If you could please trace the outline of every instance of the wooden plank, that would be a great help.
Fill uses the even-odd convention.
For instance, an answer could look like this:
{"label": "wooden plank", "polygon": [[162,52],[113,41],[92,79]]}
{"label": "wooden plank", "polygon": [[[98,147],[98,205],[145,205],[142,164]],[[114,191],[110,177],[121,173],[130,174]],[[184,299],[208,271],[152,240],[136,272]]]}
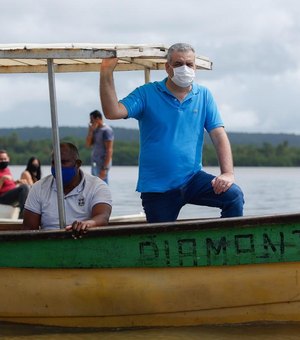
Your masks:
{"label": "wooden plank", "polygon": [[[68,45],[64,46],[50,45],[25,45],[18,46],[4,45],[0,45],[0,73],[47,73],[47,58],[53,59],[55,72],[99,72],[101,62],[103,58],[118,57],[119,61],[115,71],[126,71],[151,69],[156,70],[164,70],[166,61],[167,47],[163,46],[139,45],[135,46],[125,45],[101,45],[97,44],[93,45]],[[196,65],[197,69],[206,69],[210,70],[212,67],[212,63],[207,57],[196,57]]]}
{"label": "wooden plank", "polygon": [[56,59],[98,59],[116,57],[116,51],[110,50],[98,50],[94,49],[90,50],[71,50],[65,49],[67,50],[57,49],[44,49],[26,50],[28,49],[20,50],[0,50],[0,58],[3,59],[49,59],[47,58]]}
{"label": "wooden plank", "polygon": [[102,328],[176,326],[262,322],[300,322],[300,309],[298,275],[300,267],[298,262],[288,264],[281,264],[226,267],[196,268],[109,269],[69,270],[53,269],[49,270],[0,268],[0,321],[70,327],[98,327]]}

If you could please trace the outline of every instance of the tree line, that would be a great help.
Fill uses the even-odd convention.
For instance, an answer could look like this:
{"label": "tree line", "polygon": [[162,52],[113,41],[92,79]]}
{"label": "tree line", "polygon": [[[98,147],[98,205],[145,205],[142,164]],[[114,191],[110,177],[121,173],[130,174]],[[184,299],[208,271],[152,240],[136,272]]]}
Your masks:
{"label": "tree line", "polygon": [[[261,145],[237,145],[233,144],[232,148],[235,166],[290,166],[300,166],[300,147],[291,146],[285,141],[277,145],[273,145],[269,143],[264,143]],[[12,165],[22,165],[27,164],[28,159],[33,156],[38,157],[43,165],[50,165],[51,160],[52,142],[50,139],[33,140],[21,140],[15,132],[8,136],[0,137],[0,149],[5,149],[9,154]],[[116,140],[114,144],[113,165],[138,165],[139,143],[135,141],[120,141]],[[72,136],[62,138],[61,140],[75,144],[79,148],[80,157],[84,165],[89,165],[91,150],[85,146],[85,139]],[[218,162],[214,147],[209,143],[205,143],[203,150],[203,166],[217,166]]]}
{"label": "tree line", "polygon": [[[28,159],[33,156],[39,159],[43,165],[51,165],[51,154],[53,147],[52,140],[48,138],[37,140],[28,139],[30,140],[21,140],[15,132],[10,135],[0,137],[0,149],[5,149],[8,153],[10,157],[10,165],[23,165],[27,164]],[[138,165],[139,143],[137,142],[133,142],[115,141],[114,144],[113,165]],[[85,166],[90,164],[91,149],[85,146],[85,138],[77,138],[73,136],[61,138],[61,142],[70,142],[76,145],[79,151],[80,158]]]}
{"label": "tree line", "polygon": [[[288,142],[285,141],[277,145],[273,145],[269,143],[264,143],[261,145],[232,145],[232,150],[234,161],[234,166],[261,166],[284,167],[295,167],[300,166],[300,147],[289,146]],[[203,156],[203,165],[213,166],[218,165],[216,154],[212,145],[204,145]]]}

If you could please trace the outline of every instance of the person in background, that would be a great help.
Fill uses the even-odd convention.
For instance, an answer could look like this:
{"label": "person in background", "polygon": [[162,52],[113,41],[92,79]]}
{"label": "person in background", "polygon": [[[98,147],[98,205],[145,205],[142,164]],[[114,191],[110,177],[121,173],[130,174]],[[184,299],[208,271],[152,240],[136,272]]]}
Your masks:
{"label": "person in background", "polygon": [[108,184],[108,175],[112,162],[113,148],[114,134],[112,129],[109,125],[104,124],[102,115],[99,110],[95,110],[90,113],[90,122],[88,132],[86,139],[86,147],[92,147],[91,158],[91,162],[92,166],[91,171],[92,175],[97,176],[103,180]]}
{"label": "person in background", "polygon": [[[195,50],[191,45],[184,43],[178,43],[171,46],[168,51],[165,67],[167,77],[161,81],[146,84],[136,89],[122,100],[118,102],[113,79],[113,71],[119,61],[115,58],[103,59],[100,72],[100,96],[105,117],[109,119],[136,118],[139,124],[140,139],[139,176],[137,186],[137,191],[141,192],[142,203],[148,222],[160,222],[175,221],[182,207],[186,204],[193,204],[221,208],[221,217],[229,217],[242,216],[244,200],[242,191],[234,182],[234,174],[231,147],[217,106],[211,93],[207,88],[194,83],[196,65],[195,60]],[[218,155],[220,174],[216,176],[205,172],[202,168],[202,153],[205,129],[209,134]]]}
{"label": "person in background", "polygon": [[[66,219],[66,230],[72,230],[73,234],[80,235],[89,229],[95,227],[107,225],[110,217],[112,203],[111,194],[107,184],[97,177],[84,173],[80,168],[82,163],[79,157],[78,149],[71,143],[61,143],[60,145],[64,199]],[[52,174],[45,177],[33,184],[28,195],[25,205],[23,225],[25,229],[59,229],[59,217],[58,213],[56,177],[54,165],[54,156],[52,152],[52,165],[51,170]]]}
{"label": "person in background", "polygon": [[23,214],[24,204],[28,194],[29,187],[23,180],[19,180],[15,181],[10,170],[8,166],[10,159],[8,154],[6,150],[0,150],[0,204],[16,206],[20,207],[19,219],[23,218]]}
{"label": "person in background", "polygon": [[21,180],[24,180],[27,184],[31,186],[36,182],[41,179],[41,164],[39,159],[35,157],[31,157],[28,161],[26,169],[22,172],[21,176]]}

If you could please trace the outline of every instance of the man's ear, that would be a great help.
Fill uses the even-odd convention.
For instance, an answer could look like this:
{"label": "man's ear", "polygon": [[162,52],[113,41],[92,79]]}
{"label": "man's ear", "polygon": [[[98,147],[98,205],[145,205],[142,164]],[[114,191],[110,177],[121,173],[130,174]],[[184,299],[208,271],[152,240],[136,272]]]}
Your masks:
{"label": "man's ear", "polygon": [[169,77],[172,77],[173,71],[173,70],[169,63],[167,61],[165,64],[165,69]]}
{"label": "man's ear", "polygon": [[82,165],[82,161],[79,159],[77,159],[75,163],[78,168]]}

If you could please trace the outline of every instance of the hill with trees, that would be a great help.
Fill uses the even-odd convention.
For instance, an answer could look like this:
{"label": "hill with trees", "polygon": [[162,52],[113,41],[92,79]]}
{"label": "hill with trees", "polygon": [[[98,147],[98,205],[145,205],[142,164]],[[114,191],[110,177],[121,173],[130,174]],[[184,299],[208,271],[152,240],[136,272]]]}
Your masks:
{"label": "hill with trees", "polygon": [[[228,133],[231,142],[233,153],[235,166],[300,166],[300,136],[292,134],[269,134],[247,133]],[[52,148],[52,132],[50,128],[32,127],[34,128],[0,129],[0,149],[6,149],[9,153],[11,160],[11,164],[18,165],[24,165],[31,156],[37,157],[41,160],[42,164],[50,164],[50,156]],[[139,131],[135,129],[114,128],[115,136],[113,162],[114,165],[137,165],[139,152]],[[83,164],[90,165],[90,149],[86,148],[85,144],[85,140],[87,129],[80,127],[75,128],[67,127],[61,127],[59,132],[61,141],[68,141],[74,143],[78,147]],[[214,148],[207,134],[205,140],[203,154],[203,165],[210,166],[217,166],[218,162]]]}
{"label": "hill with trees", "polygon": [[[232,145],[262,145],[265,143],[275,146],[285,142],[290,146],[300,147],[300,135],[292,134],[286,134],[278,133],[280,134],[262,133],[247,133],[227,132]],[[52,135],[51,128],[41,127],[35,127],[11,128],[0,128],[0,137],[7,137],[14,133],[23,141],[34,140],[51,139]],[[115,139],[118,141],[132,142],[131,141],[139,142],[139,131],[135,129],[120,128],[114,127]],[[61,138],[72,137],[81,139],[86,137],[87,131],[87,127],[59,127],[59,133]],[[205,142],[209,144],[210,140],[206,134]]]}
{"label": "hill with trees", "polygon": [[[37,141],[35,140],[52,139],[52,132],[51,128],[41,127],[35,127],[11,128],[0,128],[0,136],[5,137],[16,134],[20,140],[25,141],[32,140]],[[87,127],[60,127],[59,132],[60,138],[72,137],[80,139],[85,139],[87,132]],[[113,128],[115,135],[115,139],[121,141],[139,141],[139,132],[137,129]]]}

